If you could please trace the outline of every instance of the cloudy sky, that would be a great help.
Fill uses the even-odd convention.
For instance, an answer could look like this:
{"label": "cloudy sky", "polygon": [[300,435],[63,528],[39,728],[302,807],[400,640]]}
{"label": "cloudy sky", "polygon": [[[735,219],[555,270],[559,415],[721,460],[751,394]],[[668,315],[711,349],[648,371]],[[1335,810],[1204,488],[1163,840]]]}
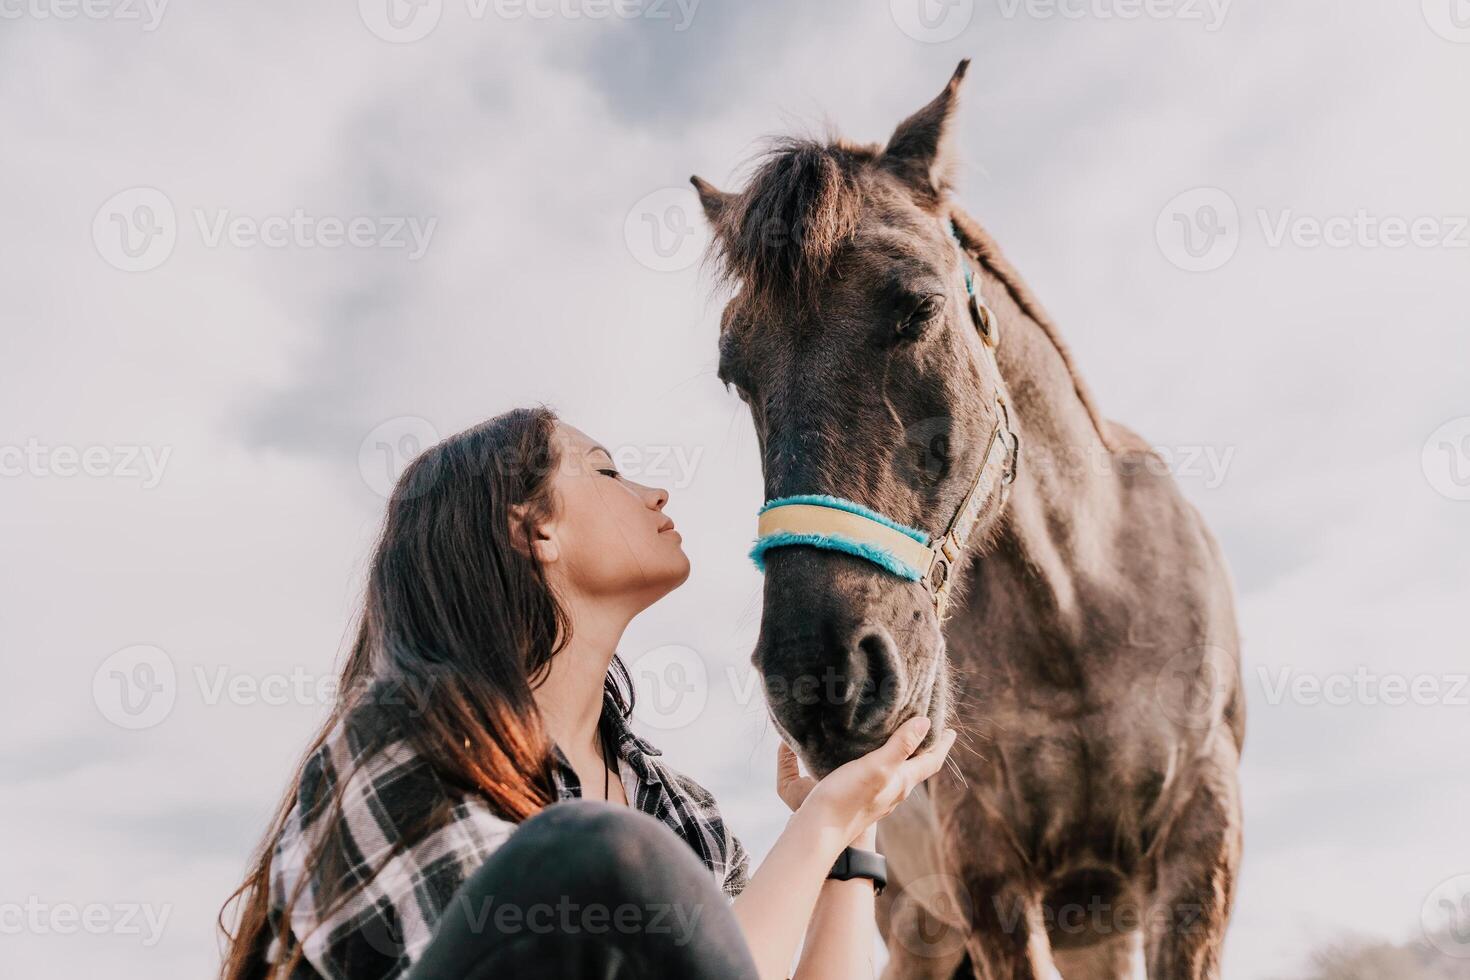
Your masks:
{"label": "cloudy sky", "polygon": [[419,445],[515,405],[544,401],[618,451],[626,469],[667,485],[696,570],[688,585],[633,624],[621,653],[652,671],[673,661],[705,673],[698,710],[640,721],[673,763],[712,787],[755,854],[764,854],[786,814],[771,788],[775,741],[747,660],[759,623],[759,577],[744,557],[761,488],[750,420],[714,378],[719,300],[697,261],[705,236],[685,183],[690,172],[732,186],[766,134],[833,126],[872,141],[937,92],[960,57],[975,58],[959,122],[962,203],[990,228],[1060,324],[1103,409],[1159,445],[1223,542],[1238,588],[1250,716],[1244,775],[1247,853],[1226,960],[1229,978],[1301,978],[1308,949],[1349,932],[1409,941],[1470,878],[1466,608],[1470,505],[1470,129],[1470,11],[1462,0],[877,0],[786,3],[745,0],[465,0],[214,3],[182,0],[0,0],[0,646],[6,738],[0,750],[0,971],[7,975],[205,976],[217,960],[212,925],[314,724],[352,616],[389,473]]}

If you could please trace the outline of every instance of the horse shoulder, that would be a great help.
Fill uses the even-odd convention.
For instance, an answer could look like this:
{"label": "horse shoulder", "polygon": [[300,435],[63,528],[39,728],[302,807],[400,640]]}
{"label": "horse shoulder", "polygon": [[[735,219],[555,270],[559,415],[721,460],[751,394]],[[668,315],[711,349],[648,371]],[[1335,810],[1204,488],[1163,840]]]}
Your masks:
{"label": "horse shoulder", "polygon": [[1111,448],[1116,452],[1153,452],[1153,447],[1140,435],[1128,427],[1114,420],[1106,419],[1103,422],[1105,438]]}

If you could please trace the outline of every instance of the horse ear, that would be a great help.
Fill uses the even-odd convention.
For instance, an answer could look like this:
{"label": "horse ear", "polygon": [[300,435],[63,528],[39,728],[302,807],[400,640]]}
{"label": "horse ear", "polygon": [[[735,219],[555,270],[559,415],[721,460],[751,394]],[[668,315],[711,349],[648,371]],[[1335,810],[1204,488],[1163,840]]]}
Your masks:
{"label": "horse ear", "polygon": [[966,74],[970,61],[964,58],[959,64],[943,91],[929,103],[898,125],[883,152],[882,163],[891,172],[910,185],[918,192],[937,201],[948,190],[950,183],[949,171],[953,162],[949,136],[949,123],[956,105],[959,88]]}
{"label": "horse ear", "polygon": [[690,181],[697,191],[703,209],[710,224],[717,227],[720,223],[720,219],[733,195],[723,192],[696,175],[691,177]]}

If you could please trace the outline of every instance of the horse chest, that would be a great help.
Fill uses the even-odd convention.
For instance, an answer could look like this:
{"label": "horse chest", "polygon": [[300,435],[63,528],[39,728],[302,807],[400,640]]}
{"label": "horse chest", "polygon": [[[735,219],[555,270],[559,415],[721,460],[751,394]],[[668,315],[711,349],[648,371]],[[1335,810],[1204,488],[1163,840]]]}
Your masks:
{"label": "horse chest", "polygon": [[995,711],[987,718],[988,739],[979,742],[963,766],[967,785],[958,792],[972,796],[979,805],[964,808],[968,818],[979,822],[970,832],[999,839],[1014,838],[1029,862],[1065,864],[1088,858],[1131,867],[1142,857],[1165,817],[1178,787],[1189,780],[1190,744],[1145,707],[1126,700],[1102,710],[1064,716],[1025,705]]}

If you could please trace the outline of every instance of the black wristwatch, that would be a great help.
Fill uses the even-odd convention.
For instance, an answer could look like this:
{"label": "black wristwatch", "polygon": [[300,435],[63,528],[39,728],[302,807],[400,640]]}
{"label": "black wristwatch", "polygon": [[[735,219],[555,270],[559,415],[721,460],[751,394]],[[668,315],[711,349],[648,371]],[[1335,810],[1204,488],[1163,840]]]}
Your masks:
{"label": "black wristwatch", "polygon": [[871,879],[874,883],[876,896],[881,894],[887,882],[886,861],[883,855],[876,852],[847,846],[842,852],[827,875],[828,879],[847,880],[860,877]]}

